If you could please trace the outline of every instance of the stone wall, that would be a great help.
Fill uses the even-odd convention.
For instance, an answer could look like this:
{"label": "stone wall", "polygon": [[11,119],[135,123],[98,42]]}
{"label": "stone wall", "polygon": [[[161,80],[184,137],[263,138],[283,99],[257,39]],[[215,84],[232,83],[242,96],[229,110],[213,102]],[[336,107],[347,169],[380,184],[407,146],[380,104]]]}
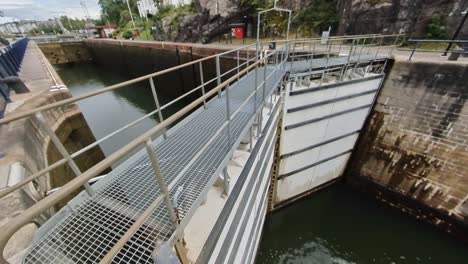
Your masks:
{"label": "stone wall", "polygon": [[[348,174],[353,179],[369,181],[383,187],[377,191],[390,191],[404,199],[392,202],[410,211],[418,217],[423,217],[436,224],[450,226],[450,219],[468,224],[468,173],[467,169],[468,159],[468,90],[466,85],[468,81],[468,66],[460,64],[444,64],[398,61],[394,65],[386,80],[368,124],[362,135],[359,146],[354,154]],[[408,202],[416,206],[408,206]]]}
{"label": "stone wall", "polygon": [[55,64],[61,64],[79,62],[84,62],[89,61],[92,59],[91,55],[89,51],[82,41],[75,42],[51,43],[47,43],[37,44],[46,57],[50,63]]}
{"label": "stone wall", "polygon": [[[397,33],[401,29],[414,38],[425,37],[427,26],[433,16],[441,16],[443,25],[450,38],[464,16],[460,13],[468,7],[465,0],[433,0],[429,1],[423,0],[340,0],[338,4],[338,9],[340,16],[340,26],[338,32],[339,35],[345,34],[392,33]],[[468,36],[468,27],[465,27],[461,33],[460,38]]]}

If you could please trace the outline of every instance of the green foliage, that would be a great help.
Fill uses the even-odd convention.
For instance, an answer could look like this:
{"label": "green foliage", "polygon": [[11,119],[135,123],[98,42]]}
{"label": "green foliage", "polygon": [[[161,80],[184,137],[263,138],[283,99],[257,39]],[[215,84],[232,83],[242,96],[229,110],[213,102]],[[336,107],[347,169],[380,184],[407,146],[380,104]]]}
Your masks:
{"label": "green foliage", "polygon": [[60,18],[59,18],[64,27],[69,30],[76,30],[83,29],[85,25],[86,21],[87,20],[81,19],[79,19],[71,18],[67,16],[60,16]]}
{"label": "green foliage", "polygon": [[311,6],[303,10],[294,18],[293,23],[293,27],[297,29],[297,33],[301,35],[306,36],[317,34],[328,29],[330,26],[335,29],[337,28],[339,19],[336,10],[336,6],[333,2],[325,0],[314,0]]}
{"label": "green foliage", "polygon": [[[101,8],[101,16],[110,22],[120,26],[127,24],[131,20],[127,5],[126,0],[99,0],[98,3]],[[138,15],[138,9],[136,4],[137,0],[128,0],[129,2],[130,8],[135,19]]]}
{"label": "green foliage", "polygon": [[427,26],[426,32],[427,30],[426,37],[428,39],[446,39],[448,38],[447,33],[444,26],[443,25],[443,20],[441,16],[433,16]]}
{"label": "green foliage", "polygon": [[125,39],[129,39],[133,37],[134,36],[132,32],[133,31],[128,30],[122,33],[122,37]]}

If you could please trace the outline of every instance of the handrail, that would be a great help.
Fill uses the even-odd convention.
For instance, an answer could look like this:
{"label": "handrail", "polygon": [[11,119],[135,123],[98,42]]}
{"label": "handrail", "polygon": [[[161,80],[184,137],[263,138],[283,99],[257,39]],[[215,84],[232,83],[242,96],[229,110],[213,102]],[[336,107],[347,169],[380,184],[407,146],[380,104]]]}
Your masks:
{"label": "handrail", "polygon": [[[124,126],[83,148],[71,154],[71,158],[74,158],[82,154],[103,142],[113,136],[119,133],[145,119],[165,109],[175,103],[179,100],[215,81],[217,78],[213,78],[188,92],[178,97],[160,108],[153,111]],[[134,83],[144,80],[147,78],[153,78],[148,76],[156,76],[156,73],[154,73],[111,86],[79,96],[63,100],[45,107],[40,107],[35,109],[31,109],[29,114],[27,113],[20,113],[24,117],[31,114],[78,101],[90,97]],[[37,172],[12,186],[0,190],[0,198],[22,187],[31,181],[36,179],[61,165],[65,163],[67,159],[62,159],[57,161],[48,167]],[[169,69],[158,72],[160,75],[195,63],[199,63],[213,57],[225,55],[254,45],[251,45],[240,47],[233,50],[224,52],[217,54],[191,62]],[[18,117],[13,116],[0,120],[0,124],[7,123],[22,118],[20,114]],[[257,58],[254,57],[237,66],[242,67]],[[235,67],[219,76],[222,77],[238,68]],[[351,37],[345,36],[347,37],[333,37],[336,39],[346,39]],[[371,37],[375,38],[376,35],[367,35],[361,38],[367,37]],[[299,57],[302,55],[291,55],[289,57]],[[384,35],[381,35],[382,38],[388,36]],[[296,43],[295,40],[290,42]]]}
{"label": "handrail", "polygon": [[419,42],[436,43],[451,43],[449,42],[456,43],[468,43],[468,40],[445,40],[427,39],[409,39],[406,41],[411,42]]}
{"label": "handrail", "polygon": [[[9,239],[17,230],[49,208],[69,195],[69,193],[76,190],[91,179],[97,176],[103,171],[137,147],[144,143],[152,136],[164,130],[193,109],[226,87],[232,82],[237,80],[251,69],[256,68],[273,55],[277,56],[280,52],[285,55],[279,65],[283,67],[288,59],[289,43],[295,43],[295,40],[290,40],[285,46],[261,57],[255,56],[249,60],[247,52],[247,61],[237,66],[238,72],[223,82],[218,82],[217,86],[194,101],[164,120],[161,119],[159,124],[147,131],[113,153],[109,156],[86,171],[80,174],[51,195],[44,198],[6,224],[0,237],[0,263],[4,263],[3,250]],[[181,69],[187,66],[198,64],[202,65],[202,62],[253,46],[255,44],[251,44],[228,51],[206,57],[157,72],[149,74],[127,81],[74,97],[9,116],[0,121],[0,125],[9,123],[28,116],[81,100],[145,80],[153,80],[152,78],[174,71]],[[206,82],[201,81],[201,85],[182,95],[161,107],[157,103],[157,109],[134,121],[91,144],[60,160],[16,184],[1,191],[0,196],[4,195],[20,188],[29,182],[37,178],[51,170],[68,162],[75,157],[83,153],[107,139],[116,134],[148,117],[160,112],[174,103],[194,92],[204,88],[209,83],[217,80],[236,69],[236,66],[234,68]],[[266,79],[257,85],[256,90],[261,86],[265,86]],[[271,72],[266,78],[269,78],[275,73]],[[247,65],[243,70],[239,69]],[[253,64],[248,64],[254,60]]]}
{"label": "handrail", "polygon": [[[442,53],[442,56],[446,56],[448,52],[452,52],[460,54],[466,54],[468,53],[466,50],[460,51],[450,51],[450,49],[453,43],[462,43],[460,44],[468,43],[468,40],[447,40],[427,39],[409,39],[408,42],[412,42],[415,43],[414,48],[407,50],[411,51],[410,55],[409,56],[408,61],[412,61],[411,60],[416,52],[416,51],[421,52],[423,52]],[[447,43],[448,45],[446,49],[444,50],[422,50],[418,49],[421,43]]]}
{"label": "handrail", "polygon": [[[126,81],[113,85],[94,91],[89,92],[50,104],[10,115],[0,120],[0,125],[2,125],[34,114],[37,112],[49,110],[58,107],[76,102],[90,97],[114,90],[149,79],[150,78],[160,76],[169,72],[181,69],[187,66],[193,65],[216,57],[225,55],[231,53],[235,51],[256,45],[255,43],[244,46],[239,47],[232,50],[227,51],[202,58],[192,61],[170,68],[153,73],[152,73]],[[341,38],[337,37],[333,39],[350,39],[347,37],[343,37]],[[393,36],[400,36],[398,35],[382,35],[382,37]],[[287,40],[292,43],[297,42],[296,40]],[[359,39],[366,38],[367,37],[362,37]]]}
{"label": "handrail", "polygon": [[66,197],[72,192],[77,190],[91,179],[97,176],[103,171],[137,147],[146,142],[146,140],[157,133],[162,131],[171,125],[179,119],[209,98],[219,92],[230,83],[237,79],[237,75],[240,76],[261,63],[261,59],[246,68],[237,73],[199,98],[194,101],[149,130],[144,133],[92,167],[73,179],[51,195],[46,197],[27,209],[10,221],[5,224],[2,228],[2,232],[0,235],[0,263],[8,263],[3,255],[3,250],[12,235],[23,226]]}
{"label": "handrail", "polygon": [[[151,214],[152,211],[158,206],[161,201],[157,201],[152,203],[139,217],[134,223],[105,256],[101,259],[100,264],[106,264],[111,262],[113,257],[123,248],[125,244]],[[254,95],[263,84],[264,83],[260,83],[255,89],[244,101],[232,115],[232,119],[238,114],[247,103],[247,102],[251,100]],[[224,121],[222,125],[217,129],[211,140],[217,137],[228,125],[230,121]],[[259,61],[244,70],[244,73],[239,73],[229,78],[235,81],[239,74],[248,73],[248,69],[252,69],[261,62]],[[174,188],[173,184],[177,181],[175,180],[169,185],[169,189]],[[272,53],[268,55],[262,60],[266,60],[274,54]],[[273,75],[272,71],[266,78],[267,80]],[[279,63],[276,70],[285,62],[283,61]],[[207,142],[204,147],[208,146],[210,142]],[[178,232],[176,230],[174,233]],[[188,166],[185,167],[188,168]]]}

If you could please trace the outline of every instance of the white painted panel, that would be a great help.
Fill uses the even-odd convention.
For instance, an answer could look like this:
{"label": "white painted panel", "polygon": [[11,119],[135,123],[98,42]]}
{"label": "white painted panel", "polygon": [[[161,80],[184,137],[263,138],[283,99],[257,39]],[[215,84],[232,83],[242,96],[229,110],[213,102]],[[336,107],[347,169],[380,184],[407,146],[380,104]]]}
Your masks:
{"label": "white painted panel", "polygon": [[351,154],[346,154],[335,159],[321,164],[316,167],[314,174],[313,184],[312,188],[314,188],[321,185],[342,175],[344,171],[347,162]]}
{"label": "white painted panel", "polygon": [[[376,79],[355,83],[347,84],[333,88],[312,92],[296,95],[290,96],[289,93],[290,92],[286,93],[285,108],[288,109],[295,107],[306,105],[323,101],[331,99],[337,96],[339,97],[358,93],[378,88],[381,81],[381,79]],[[295,90],[293,87],[293,91]]]}
{"label": "white painted panel", "polygon": [[369,108],[365,108],[360,110],[343,115],[330,119],[327,130],[327,135],[331,138],[335,137],[354,131],[361,129],[367,115]]}
{"label": "white painted panel", "polygon": [[[324,137],[327,139],[340,136],[353,131],[360,130],[370,108],[366,108],[357,111],[348,113],[325,120],[320,121],[292,129],[290,129],[283,131],[281,154],[284,154],[304,148],[306,146],[316,144],[322,142]],[[327,132],[325,137],[325,131]]]}
{"label": "white painted panel", "polygon": [[336,93],[336,89],[327,89],[325,90],[317,91],[303,94],[290,96],[288,92],[287,94],[287,98],[285,101],[285,108],[288,109],[309,104],[315,103],[334,98],[334,97]]}
{"label": "white painted panel", "polygon": [[299,111],[291,113],[286,113],[286,117],[284,121],[284,126],[290,125],[320,117],[343,111],[353,108],[366,105],[371,104],[376,93],[371,94],[365,95],[325,105]]}
{"label": "white painted panel", "polygon": [[313,173],[316,167],[309,169],[296,174],[292,175],[277,182],[277,202],[281,202],[304,192],[310,190],[310,182],[313,182]]}
{"label": "white painted panel", "polygon": [[317,122],[305,126],[283,131],[282,137],[281,150],[281,154],[288,153],[302,148],[305,146],[315,144],[321,141],[324,135],[327,124],[326,120],[321,121]]}
{"label": "white painted panel", "polygon": [[[327,158],[340,153],[353,147],[359,135],[355,134],[319,147],[303,152],[299,154],[282,159],[281,164],[280,171],[280,175],[290,172]],[[328,139],[321,139],[324,141]]]}
{"label": "white painted panel", "polygon": [[347,162],[351,154],[347,154],[332,160],[321,164],[317,166],[293,175],[278,181],[277,190],[277,202],[281,202],[317,187],[341,176],[345,168]]}
{"label": "white painted panel", "polygon": [[[344,114],[325,120],[286,130],[283,128],[286,126],[344,111],[354,108],[372,104],[376,93],[369,94],[345,100],[292,113],[284,113],[281,149],[281,154],[287,154],[324,141],[350,133],[361,129],[370,109],[366,108]],[[342,175],[350,155],[349,153],[284,178],[278,182],[277,195],[279,202],[283,201],[317,187]],[[280,175],[286,174],[354,148],[358,135],[356,134],[281,160]],[[346,96],[377,89],[381,83],[381,79],[375,79],[341,86],[324,90],[292,96],[287,93],[285,109],[312,104],[339,97]]]}
{"label": "white painted panel", "polygon": [[287,117],[288,118],[285,118],[283,123],[285,127],[286,126],[313,119],[315,118],[319,118],[330,114],[333,110],[333,104],[329,104],[321,106],[320,106],[300,111],[291,113],[286,113]]}
{"label": "white painted panel", "polygon": [[296,170],[296,169],[304,167],[317,161],[320,153],[320,148],[314,148],[314,149],[307,151],[301,153],[281,160],[280,173],[280,175]]}

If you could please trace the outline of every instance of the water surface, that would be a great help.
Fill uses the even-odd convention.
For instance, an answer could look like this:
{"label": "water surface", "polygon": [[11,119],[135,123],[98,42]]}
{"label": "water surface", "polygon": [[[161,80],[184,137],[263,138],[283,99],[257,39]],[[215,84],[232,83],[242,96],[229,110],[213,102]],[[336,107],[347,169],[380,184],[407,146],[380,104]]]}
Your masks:
{"label": "water surface", "polygon": [[444,264],[463,264],[468,263],[468,248],[461,242],[427,224],[423,223],[392,208],[386,206],[374,199],[355,190],[343,183],[339,183],[334,186],[330,187],[277,212],[267,217],[257,258],[257,263],[261,264],[288,263],[319,263],[328,264],[363,263],[402,264],[425,263]]}

